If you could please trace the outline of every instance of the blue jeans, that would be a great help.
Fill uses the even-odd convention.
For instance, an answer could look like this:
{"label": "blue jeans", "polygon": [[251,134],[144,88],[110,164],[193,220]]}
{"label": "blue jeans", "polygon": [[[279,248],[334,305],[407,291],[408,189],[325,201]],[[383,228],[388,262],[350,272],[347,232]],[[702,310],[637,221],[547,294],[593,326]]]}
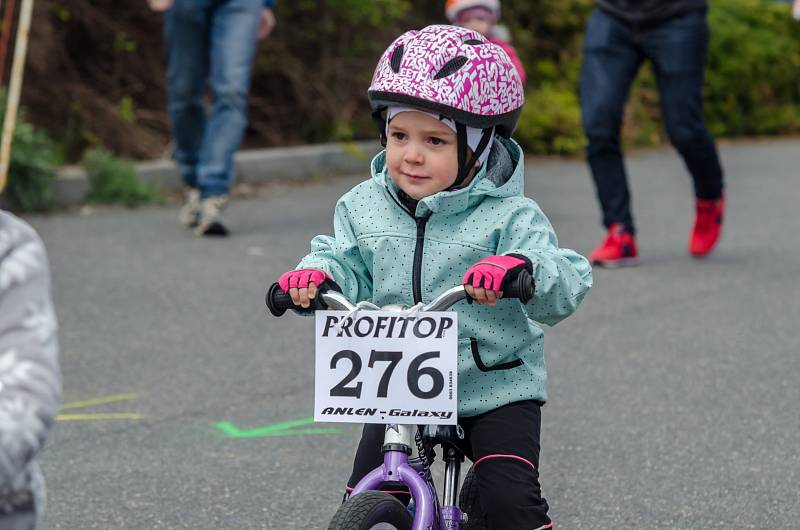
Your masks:
{"label": "blue jeans", "polygon": [[603,212],[603,222],[606,227],[620,222],[634,233],[626,171],[623,161],[620,134],[624,107],[631,84],[644,60],[648,59],[652,62],[659,92],[662,116],[670,141],[680,153],[693,180],[696,198],[715,199],[722,197],[723,175],[715,143],[705,126],[702,113],[705,67],[709,38],[709,30],[704,11],[692,11],[647,28],[631,26],[597,8],[588,22],[584,44],[584,55],[580,85],[580,97],[583,125],[589,141],[587,156]]}
{"label": "blue jeans", "polygon": [[[202,199],[228,193],[233,177],[233,156],[240,144],[247,122],[247,102],[252,64],[256,49],[263,0],[176,0],[165,16],[168,105],[176,146],[175,157],[186,185],[200,190]],[[207,82],[210,86],[211,108],[207,115],[204,100]]]}

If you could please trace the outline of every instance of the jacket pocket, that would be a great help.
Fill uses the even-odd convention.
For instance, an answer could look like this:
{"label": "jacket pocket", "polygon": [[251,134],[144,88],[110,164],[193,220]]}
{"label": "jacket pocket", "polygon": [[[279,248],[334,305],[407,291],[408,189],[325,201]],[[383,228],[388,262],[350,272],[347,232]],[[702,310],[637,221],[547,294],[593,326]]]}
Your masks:
{"label": "jacket pocket", "polygon": [[473,337],[470,337],[470,346],[474,362],[480,371],[486,372],[511,369],[519,366],[523,364],[523,360],[519,358],[511,361],[491,366],[485,365],[480,356],[477,339]]}

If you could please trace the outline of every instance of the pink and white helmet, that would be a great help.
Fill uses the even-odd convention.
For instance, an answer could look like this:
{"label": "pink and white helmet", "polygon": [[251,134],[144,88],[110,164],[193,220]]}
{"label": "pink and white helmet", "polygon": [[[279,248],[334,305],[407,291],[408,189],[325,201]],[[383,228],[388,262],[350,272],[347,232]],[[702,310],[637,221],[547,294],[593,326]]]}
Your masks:
{"label": "pink and white helmet", "polygon": [[509,137],[516,126],[524,101],[523,86],[517,70],[504,50],[476,32],[462,27],[443,25],[433,25],[420,30],[408,31],[396,39],[386,50],[377,65],[368,94],[373,110],[378,111],[391,105],[402,105],[416,107],[446,116],[463,125],[484,129],[494,128],[498,134]]}

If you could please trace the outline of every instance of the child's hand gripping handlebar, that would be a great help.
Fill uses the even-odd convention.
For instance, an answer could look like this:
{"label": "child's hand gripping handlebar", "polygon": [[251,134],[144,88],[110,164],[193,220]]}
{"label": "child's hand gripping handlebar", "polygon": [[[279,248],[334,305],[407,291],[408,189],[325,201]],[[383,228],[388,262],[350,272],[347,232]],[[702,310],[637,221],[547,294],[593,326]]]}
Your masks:
{"label": "child's hand gripping handlebar", "polygon": [[477,288],[482,287],[487,290],[502,291],[517,278],[520,271],[532,272],[532,266],[529,260],[521,256],[510,254],[512,255],[495,255],[486,257],[468,269],[463,278],[462,283]]}
{"label": "child's hand gripping handlebar", "polygon": [[[319,294],[313,300],[313,305],[309,308],[303,308],[294,304],[288,293],[282,289],[278,282],[274,282],[269,288],[266,295],[266,303],[271,313],[277,317],[282,316],[287,309],[306,311],[319,309],[352,310],[357,306],[342,294],[334,289],[335,284],[331,287],[324,286],[320,287]],[[532,275],[525,269],[521,269],[514,278],[508,281],[504,289],[504,298],[517,298],[525,305],[531,300],[534,294],[534,285]],[[423,307],[421,311],[443,311],[467,297],[463,284],[448,290],[438,296],[428,304]]]}
{"label": "child's hand gripping handlebar", "polygon": [[273,316],[279,317],[283,315],[287,309],[292,309],[300,311],[313,311],[319,309],[326,309],[330,308],[339,309],[351,309],[348,307],[338,307],[330,302],[328,294],[332,295],[335,294],[340,298],[349,303],[349,301],[340,293],[331,290],[325,286],[320,286],[317,296],[311,300],[312,304],[308,309],[294,304],[290,295],[280,287],[279,283],[275,282],[269,288],[266,295],[266,304]]}

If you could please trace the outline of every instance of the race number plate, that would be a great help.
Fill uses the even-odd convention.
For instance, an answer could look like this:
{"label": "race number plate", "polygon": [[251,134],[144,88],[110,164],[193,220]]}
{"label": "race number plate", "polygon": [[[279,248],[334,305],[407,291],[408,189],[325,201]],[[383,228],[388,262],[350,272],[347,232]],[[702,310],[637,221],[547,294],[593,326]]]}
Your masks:
{"label": "race number plate", "polygon": [[410,314],[381,311],[361,311],[338,327],[340,322],[347,315],[347,311],[316,311],[315,421],[326,422],[427,424],[457,424],[457,314],[453,312],[430,312]]}

